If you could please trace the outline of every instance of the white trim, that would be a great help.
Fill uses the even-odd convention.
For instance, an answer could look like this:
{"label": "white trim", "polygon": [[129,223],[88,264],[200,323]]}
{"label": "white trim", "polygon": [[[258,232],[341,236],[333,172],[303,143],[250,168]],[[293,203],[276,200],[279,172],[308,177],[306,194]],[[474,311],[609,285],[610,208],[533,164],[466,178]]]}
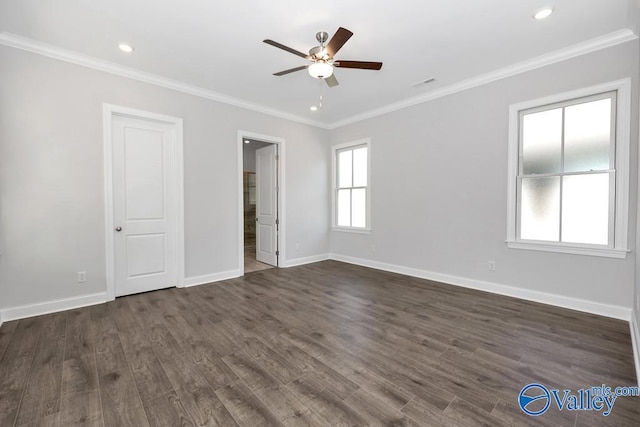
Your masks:
{"label": "white trim", "polygon": [[[372,232],[371,228],[357,228],[341,227],[335,226],[331,228],[331,231],[347,233],[362,234],[371,234]],[[335,194],[335,189],[334,192]]]}
{"label": "white trim", "polygon": [[184,279],[184,287],[190,287],[202,285],[225,280],[236,278],[242,276],[241,270],[236,269],[212,274],[190,277]]}
{"label": "white trim", "polygon": [[636,373],[636,379],[640,388],[640,327],[639,320],[635,311],[634,311],[631,318],[630,323],[630,330],[632,346],[634,358]]}
{"label": "white trim", "polygon": [[519,241],[507,241],[507,247],[511,249],[518,249],[561,253],[582,255],[611,258],[624,259],[631,250],[623,249],[595,248],[591,247],[569,246],[558,244],[538,243]]}
{"label": "white trim", "polygon": [[314,263],[330,259],[330,254],[321,254],[319,255],[310,256],[304,257],[291,259],[285,261],[281,267],[287,268]]}
{"label": "white trim", "polygon": [[238,130],[237,135],[238,202],[238,210],[239,226],[238,231],[239,253],[238,252],[240,276],[244,274],[244,237],[243,172],[244,168],[243,161],[243,155],[244,139],[250,139],[278,145],[278,164],[278,217],[279,221],[278,232],[278,268],[282,260],[286,260],[286,213],[285,209],[286,205],[286,141],[284,138],[271,136],[242,130]]}
{"label": "white trim", "polygon": [[19,36],[8,32],[1,32],[0,37],[0,44],[23,50],[59,60],[146,83],[234,106],[280,118],[326,129],[326,125],[309,119],[280,111],[231,96],[226,95],[193,85],[154,74],[141,71],[115,63],[99,59],[55,46]]}
{"label": "white trim", "polygon": [[15,320],[57,312],[93,305],[104,303],[108,300],[105,292],[99,292],[75,297],[60,299],[39,303],[25,305],[4,309],[0,311],[0,315],[4,321]]}
{"label": "white trim", "polygon": [[631,317],[631,309],[626,307],[606,304],[549,293],[536,291],[484,281],[434,272],[370,260],[335,254],[330,254],[330,259],[410,276],[492,293],[556,306],[603,316],[629,321]]}
{"label": "white trim", "polygon": [[594,38],[568,47],[554,51],[508,66],[455,83],[425,94],[407,99],[376,109],[366,112],[329,124],[327,128],[331,130],[412,106],[457,93],[493,82],[570,59],[579,56],[638,39],[638,36],[628,29],[623,29]]}
{"label": "white trim", "polygon": [[1,312],[0,310],[0,327],[2,326],[3,322],[2,310]]}
{"label": "white trim", "polygon": [[[629,182],[631,107],[631,78],[618,80],[510,105],[509,110],[508,170],[507,201],[507,244],[509,248],[526,249],[618,258],[625,258],[628,251]],[[616,172],[615,180],[616,184],[614,248],[582,247],[563,243],[557,245],[518,241],[516,234],[517,215],[516,200],[519,153],[519,112],[532,108],[590,96],[611,91],[617,91],[615,156],[616,162],[615,166]]]}
{"label": "white trim", "polygon": [[264,106],[175,80],[170,79],[85,55],[6,32],[0,33],[0,44],[101,71],[140,81],[184,93],[300,123],[331,130],[361,121],[460,92],[529,71],[537,69],[575,57],[631,41],[639,38],[630,29],[623,29],[554,51],[456,83],[441,88],[431,92],[394,103],[331,123],[323,123],[280,111]]}
{"label": "white trim", "polygon": [[106,272],[106,293],[108,302],[115,299],[115,279],[114,272],[115,268],[113,227],[114,223],[113,202],[113,178],[112,169],[113,165],[112,146],[112,119],[114,115],[131,117],[146,120],[152,120],[174,125],[176,130],[176,141],[174,154],[176,175],[173,189],[176,199],[177,209],[175,213],[176,223],[175,233],[176,237],[175,259],[176,273],[176,287],[184,287],[185,267],[184,207],[184,166],[183,143],[183,119],[174,117],[110,104],[103,103],[103,131],[104,165],[105,211]]}

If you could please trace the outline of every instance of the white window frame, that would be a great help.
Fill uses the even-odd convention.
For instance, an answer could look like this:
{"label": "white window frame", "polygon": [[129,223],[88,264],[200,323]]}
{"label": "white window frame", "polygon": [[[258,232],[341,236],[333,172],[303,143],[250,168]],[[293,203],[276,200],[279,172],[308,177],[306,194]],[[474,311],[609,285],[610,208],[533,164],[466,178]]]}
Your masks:
{"label": "white window frame", "polygon": [[[508,183],[507,247],[511,248],[617,258],[625,258],[628,252],[629,181],[631,102],[631,79],[627,78],[556,95],[511,105],[509,109]],[[520,113],[525,110],[529,110],[548,105],[567,102],[612,91],[616,91],[615,170],[614,232],[613,248],[606,245],[595,245],[560,242],[542,242],[518,239],[518,187],[517,183],[519,170],[520,152]]]}
{"label": "white window frame", "polygon": [[[371,142],[370,138],[363,139],[332,146],[332,230],[335,231],[366,234],[371,233]],[[367,146],[367,175],[366,198],[366,225],[364,228],[360,227],[346,227],[337,225],[337,193],[338,189],[337,174],[338,170],[337,165],[337,158],[338,152],[348,149],[353,149],[362,146]]]}

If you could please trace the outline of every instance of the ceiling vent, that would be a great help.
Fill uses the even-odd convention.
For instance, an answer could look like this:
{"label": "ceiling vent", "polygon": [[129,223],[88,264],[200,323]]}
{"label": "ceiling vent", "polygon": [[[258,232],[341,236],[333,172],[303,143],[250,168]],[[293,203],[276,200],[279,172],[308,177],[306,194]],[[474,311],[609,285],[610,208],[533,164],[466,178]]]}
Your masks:
{"label": "ceiling vent", "polygon": [[433,78],[427,78],[429,79],[422,80],[412,84],[411,83],[411,87],[418,88],[419,88],[435,81],[437,79]]}

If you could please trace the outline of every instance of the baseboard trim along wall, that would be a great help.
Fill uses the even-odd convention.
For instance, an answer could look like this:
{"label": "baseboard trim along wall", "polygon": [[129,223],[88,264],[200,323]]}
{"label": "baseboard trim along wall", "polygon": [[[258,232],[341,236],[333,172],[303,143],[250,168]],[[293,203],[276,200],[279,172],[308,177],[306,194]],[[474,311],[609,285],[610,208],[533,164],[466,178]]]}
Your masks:
{"label": "baseboard trim along wall", "polygon": [[640,387],[640,326],[639,322],[640,320],[634,311],[630,323],[630,328],[632,344],[633,351],[636,371],[636,378],[638,382],[638,386]]}
{"label": "baseboard trim along wall", "polygon": [[627,321],[631,321],[631,309],[625,307],[605,304],[574,298],[520,288],[467,278],[433,272],[370,260],[358,258],[337,254],[331,254],[330,259],[376,269],[444,283],[517,298],[556,306]]}
{"label": "baseboard trim along wall", "polygon": [[[336,254],[322,254],[313,256],[291,259],[285,261],[282,267],[286,268],[308,264],[330,259],[371,268],[473,289],[571,309],[623,320],[630,321],[636,359],[636,364],[640,367],[640,327],[630,308],[605,304],[509,286],[456,276],[438,273],[376,261]],[[45,314],[107,302],[106,291],[87,295],[4,309],[0,309],[0,322],[13,320]],[[217,273],[185,278],[184,287],[196,286],[236,278],[242,276],[242,272],[236,269]]]}
{"label": "baseboard trim along wall", "polygon": [[[55,300],[39,303],[8,308],[0,309],[0,327],[4,321],[15,320],[47,314],[93,305],[99,304],[107,302],[107,297],[106,292],[101,292],[92,294],[69,298]],[[184,281],[184,287],[190,287],[239,277],[241,275],[239,270],[233,270],[214,274],[186,278]]]}
{"label": "baseboard trim along wall", "polygon": [[19,306],[0,310],[0,316],[3,321],[7,321],[42,315],[77,308],[104,303],[108,300],[105,292],[91,294],[39,303]]}
{"label": "baseboard trim along wall", "polygon": [[184,287],[188,287],[197,286],[220,281],[236,278],[242,276],[242,272],[238,269],[234,269],[218,273],[211,274],[191,277],[184,279]]}
{"label": "baseboard trim along wall", "polygon": [[286,260],[283,263],[280,267],[288,268],[303,265],[322,261],[330,259],[330,254],[321,254],[319,255],[297,258]]}

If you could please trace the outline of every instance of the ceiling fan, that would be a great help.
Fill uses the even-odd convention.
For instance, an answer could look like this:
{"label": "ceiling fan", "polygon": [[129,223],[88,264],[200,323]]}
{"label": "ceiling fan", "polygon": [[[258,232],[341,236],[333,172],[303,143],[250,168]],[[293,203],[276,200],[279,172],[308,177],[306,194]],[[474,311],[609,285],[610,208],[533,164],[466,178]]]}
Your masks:
{"label": "ceiling fan", "polygon": [[316,38],[320,45],[310,49],[309,54],[306,54],[269,39],[263,40],[263,42],[286,51],[310,61],[309,64],[278,72],[272,75],[281,76],[306,69],[312,77],[324,80],[329,87],[337,86],[338,82],[334,74],[334,67],[341,68],[380,70],[382,66],[382,62],[375,62],[344,60],[333,59],[335,55],[349,39],[354,33],[344,28],[340,27],[331,39],[326,43],[328,39],[328,33],[323,31],[317,33]]}

